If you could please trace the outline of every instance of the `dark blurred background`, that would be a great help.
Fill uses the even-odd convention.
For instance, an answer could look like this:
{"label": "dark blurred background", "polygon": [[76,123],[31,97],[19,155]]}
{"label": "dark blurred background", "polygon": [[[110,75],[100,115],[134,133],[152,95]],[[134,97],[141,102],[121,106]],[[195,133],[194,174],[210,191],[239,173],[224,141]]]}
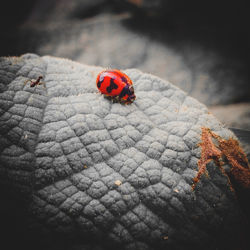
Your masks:
{"label": "dark blurred background", "polygon": [[86,64],[124,69],[129,68],[137,68],[145,72],[154,74],[180,87],[190,95],[209,106],[210,110],[224,123],[228,126],[250,129],[250,94],[249,71],[249,52],[250,32],[249,25],[250,21],[249,10],[245,1],[206,1],[191,0],[187,1],[173,0],[39,0],[16,1],[1,1],[0,25],[1,29],[0,38],[1,43],[0,50],[0,56],[18,56],[25,53],[36,53],[40,55],[50,55],[68,58]]}

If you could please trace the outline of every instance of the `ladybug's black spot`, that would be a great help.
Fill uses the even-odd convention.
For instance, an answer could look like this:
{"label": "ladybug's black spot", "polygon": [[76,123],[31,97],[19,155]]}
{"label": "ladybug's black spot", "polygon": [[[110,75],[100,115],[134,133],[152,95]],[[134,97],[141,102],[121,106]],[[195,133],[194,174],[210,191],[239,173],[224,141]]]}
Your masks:
{"label": "ladybug's black spot", "polygon": [[125,86],[124,87],[119,95],[120,98],[124,97],[127,93],[128,95],[128,86],[127,85]]}
{"label": "ladybug's black spot", "polygon": [[103,82],[98,81],[97,86],[99,89],[101,87],[101,83]]}
{"label": "ladybug's black spot", "polygon": [[97,84],[97,87],[100,88],[101,86],[101,84],[104,80],[104,76],[102,75],[101,75]]}
{"label": "ladybug's black spot", "polygon": [[118,85],[114,83],[114,79],[112,78],[111,77],[110,84],[106,89],[108,93],[111,93],[113,89],[117,89],[118,87]]}
{"label": "ladybug's black spot", "polygon": [[122,76],[121,79],[124,83],[127,83],[127,81],[126,77]]}

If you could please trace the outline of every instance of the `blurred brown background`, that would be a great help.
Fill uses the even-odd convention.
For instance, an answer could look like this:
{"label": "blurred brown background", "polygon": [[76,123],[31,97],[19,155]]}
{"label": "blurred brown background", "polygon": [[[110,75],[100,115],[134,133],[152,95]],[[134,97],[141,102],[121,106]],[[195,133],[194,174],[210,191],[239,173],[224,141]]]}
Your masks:
{"label": "blurred brown background", "polygon": [[13,1],[1,1],[1,37],[0,56],[18,56],[27,52],[68,58],[86,64],[123,69],[128,68],[137,68],[145,72],[154,74],[175,84],[200,101],[206,104],[217,117],[228,126],[250,129],[250,94],[249,71],[249,17],[246,2],[242,1],[204,1],[192,0],[188,1],[172,0],[66,0],[44,0]]}

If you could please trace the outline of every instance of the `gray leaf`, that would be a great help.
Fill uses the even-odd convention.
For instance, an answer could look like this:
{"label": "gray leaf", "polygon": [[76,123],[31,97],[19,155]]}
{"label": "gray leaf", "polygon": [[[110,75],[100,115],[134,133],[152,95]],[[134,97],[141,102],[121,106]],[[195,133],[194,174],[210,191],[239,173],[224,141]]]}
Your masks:
{"label": "gray leaf", "polygon": [[[123,71],[133,80],[137,99],[130,105],[113,103],[98,92],[94,81],[101,68],[84,65],[67,60],[47,56],[41,57],[31,54],[26,54],[19,58],[0,58],[0,100],[1,104],[0,133],[0,184],[4,187],[11,187],[22,197],[27,197],[31,229],[42,229],[50,235],[70,235],[73,245],[77,242],[82,242],[78,249],[103,249],[117,248],[122,249],[195,249],[212,249],[221,244],[234,244],[236,240],[233,236],[239,227],[239,208],[234,194],[230,189],[227,178],[212,161],[208,165],[209,177],[203,176],[194,191],[191,186],[198,169],[197,164],[201,153],[199,145],[202,127],[207,127],[224,139],[234,137],[233,133],[224,127],[214,116],[210,114],[205,106],[187,95],[177,87],[152,75],[143,73],[135,69]],[[32,89],[29,84],[23,85],[27,79],[36,79],[41,75],[46,85],[38,85]]]}

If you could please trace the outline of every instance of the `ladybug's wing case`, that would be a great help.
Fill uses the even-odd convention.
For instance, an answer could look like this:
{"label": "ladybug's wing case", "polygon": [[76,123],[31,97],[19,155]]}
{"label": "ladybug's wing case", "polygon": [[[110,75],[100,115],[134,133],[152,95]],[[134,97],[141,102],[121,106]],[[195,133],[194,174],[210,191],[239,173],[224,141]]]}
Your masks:
{"label": "ladybug's wing case", "polygon": [[104,94],[108,96],[117,97],[128,102],[132,102],[135,98],[134,91],[132,91],[133,87],[131,90],[132,85],[132,81],[131,80],[127,75],[116,69],[112,70],[106,70],[101,72],[97,77],[96,83],[98,88],[102,94]]}
{"label": "ladybug's wing case", "polygon": [[119,75],[122,82],[126,84],[132,85],[132,82],[130,78],[124,73],[118,70],[114,70],[114,72],[115,72]]}
{"label": "ladybug's wing case", "polygon": [[119,96],[119,95],[126,84],[121,80],[121,76],[115,71],[104,71],[100,73],[97,78],[97,86],[101,93],[102,93],[109,96]]}

